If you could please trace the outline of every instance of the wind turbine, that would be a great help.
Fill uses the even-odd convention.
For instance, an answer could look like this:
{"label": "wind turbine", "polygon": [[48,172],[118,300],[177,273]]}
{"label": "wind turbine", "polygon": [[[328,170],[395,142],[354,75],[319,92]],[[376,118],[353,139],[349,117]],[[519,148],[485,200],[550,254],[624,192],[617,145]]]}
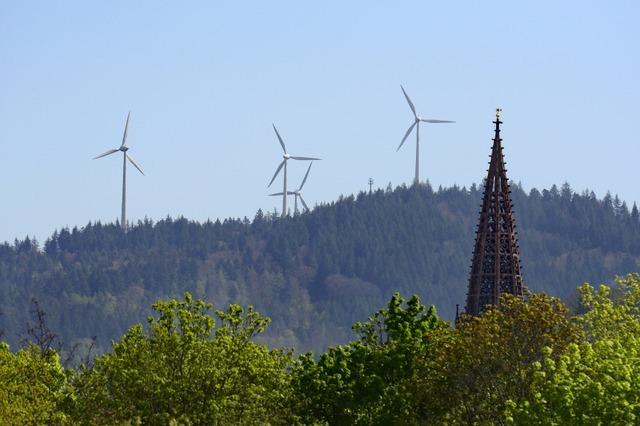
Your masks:
{"label": "wind turbine", "polygon": [[307,157],[293,156],[289,155],[286,148],[284,143],[274,124],[272,124],[274,130],[277,136],[279,142],[283,150],[283,160],[279,165],[270,182],[268,186],[269,188],[279,173],[281,169],[285,168],[284,169],[283,189],[282,193],[280,193],[283,197],[283,205],[281,217],[285,217],[287,213],[287,163],[289,159],[298,160],[307,160],[305,161],[322,160],[319,158]]}
{"label": "wind turbine", "polygon": [[[304,177],[300,186],[297,190],[293,191],[288,191],[287,194],[295,196],[294,201],[294,213],[298,213],[298,208],[297,204],[298,198],[299,198],[305,210],[310,211],[302,196],[302,192],[301,191],[303,187],[306,182],[308,176],[313,162],[311,162]],[[279,196],[284,194],[281,191],[280,193],[268,194],[271,196]]]}
{"label": "wind turbine", "polygon": [[102,154],[95,157],[94,160],[107,156],[120,151],[123,153],[123,172],[122,195],[121,225],[124,232],[127,232],[126,209],[126,170],[127,160],[129,160],[134,167],[142,174],[145,175],[141,169],[127,152],[129,149],[126,144],[127,135],[130,111],[127,116],[123,137],[121,146],[116,149],[112,149]]}
{"label": "wind turbine", "polygon": [[397,152],[400,149],[414,128],[416,126],[416,150],[415,173],[414,184],[419,184],[419,136],[420,122],[431,123],[454,123],[455,121],[444,120],[426,119],[420,117],[416,112],[415,106],[412,102],[404,89],[401,84],[402,91],[411,109],[414,116],[414,120],[413,124],[409,127],[404,136],[399,146],[398,145]]}

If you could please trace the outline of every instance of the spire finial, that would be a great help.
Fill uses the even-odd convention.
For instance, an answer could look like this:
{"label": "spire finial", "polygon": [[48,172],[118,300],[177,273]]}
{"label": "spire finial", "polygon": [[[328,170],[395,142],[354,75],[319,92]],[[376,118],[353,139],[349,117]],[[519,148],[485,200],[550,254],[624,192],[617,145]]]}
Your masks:
{"label": "spire finial", "polygon": [[496,108],[496,117],[497,121],[499,121],[501,116],[502,109],[500,108]]}

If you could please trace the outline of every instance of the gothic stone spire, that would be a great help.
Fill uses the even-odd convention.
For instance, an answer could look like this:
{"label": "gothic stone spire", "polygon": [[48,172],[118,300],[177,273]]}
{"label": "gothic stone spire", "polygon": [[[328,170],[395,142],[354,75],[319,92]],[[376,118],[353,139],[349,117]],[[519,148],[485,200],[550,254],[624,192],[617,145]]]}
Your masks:
{"label": "gothic stone spire", "polygon": [[508,179],[507,178],[500,136],[500,117],[501,109],[496,110],[495,132],[489,169],[485,184],[482,207],[477,231],[466,303],[466,314],[479,315],[486,305],[497,305],[501,294],[507,292],[523,298],[523,284],[520,263],[518,242],[517,241]]}

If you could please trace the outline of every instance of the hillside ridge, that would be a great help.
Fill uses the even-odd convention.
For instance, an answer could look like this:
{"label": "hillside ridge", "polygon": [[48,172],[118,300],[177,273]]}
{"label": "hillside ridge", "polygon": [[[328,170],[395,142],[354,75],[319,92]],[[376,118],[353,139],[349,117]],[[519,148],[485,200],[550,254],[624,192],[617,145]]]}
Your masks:
{"label": "hillside ridge", "polygon": [[[259,210],[254,218],[217,220],[200,223],[181,218],[139,221],[124,235],[116,224],[90,223],[83,227],[56,231],[41,247],[29,238],[0,246],[0,327],[8,341],[15,345],[23,335],[33,297],[46,312],[49,325],[69,343],[85,341],[95,335],[102,350],[134,322],[144,322],[152,302],[159,298],[178,297],[187,290],[221,307],[233,302],[251,304],[274,321],[265,338],[274,345],[317,350],[351,339],[351,323],[364,319],[396,291],[406,294],[418,294],[426,304],[434,304],[443,318],[452,319],[456,305],[464,303],[481,191],[477,186],[433,189],[429,184],[350,195],[316,207],[311,212],[283,218]],[[511,185],[525,283],[531,290],[548,292],[572,303],[576,286],[586,281],[597,283],[638,269],[640,265],[640,221],[636,207],[631,208],[609,193],[600,200],[589,190],[577,195],[567,184],[558,189],[524,191],[520,185]]]}

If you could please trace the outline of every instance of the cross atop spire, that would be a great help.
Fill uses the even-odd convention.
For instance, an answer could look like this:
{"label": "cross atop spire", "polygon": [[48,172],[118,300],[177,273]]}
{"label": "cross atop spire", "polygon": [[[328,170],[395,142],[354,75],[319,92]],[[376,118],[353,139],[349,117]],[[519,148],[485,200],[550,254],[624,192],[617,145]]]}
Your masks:
{"label": "cross atop spire", "polygon": [[502,149],[500,133],[500,122],[501,109],[496,109],[495,131],[490,162],[484,190],[483,201],[477,230],[467,297],[466,313],[473,315],[479,315],[484,309],[486,305],[497,305],[501,294],[506,292],[523,297],[523,287],[518,244],[516,236],[509,186]]}

